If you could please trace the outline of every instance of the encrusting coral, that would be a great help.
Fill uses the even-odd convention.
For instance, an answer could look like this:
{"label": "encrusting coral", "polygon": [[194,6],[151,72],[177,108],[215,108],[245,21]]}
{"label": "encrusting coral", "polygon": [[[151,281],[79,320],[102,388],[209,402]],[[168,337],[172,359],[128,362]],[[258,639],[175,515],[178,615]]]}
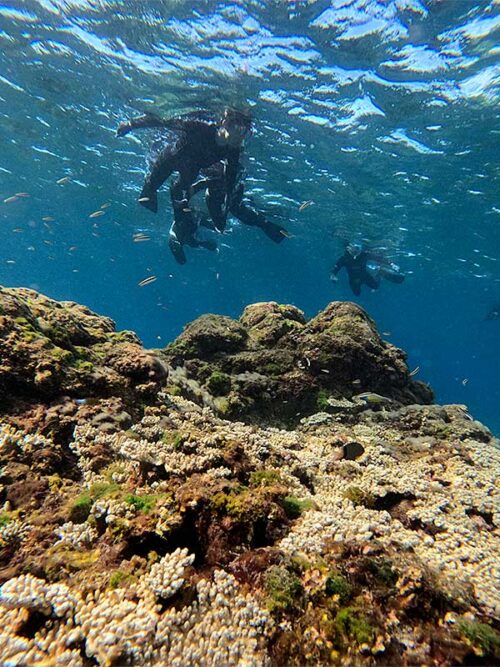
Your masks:
{"label": "encrusting coral", "polygon": [[[500,659],[499,616],[500,451],[497,440],[460,405],[423,405],[431,395],[422,383],[413,383],[400,351],[382,342],[371,320],[354,304],[332,304],[309,323],[295,307],[260,303],[247,308],[239,322],[215,316],[200,318],[166,351],[144,352],[133,334],[115,333],[112,322],[74,304],[59,304],[27,290],[0,290],[0,348],[5,353],[0,385],[5,392],[0,429],[0,657],[4,665],[279,665],[496,665]],[[54,372],[44,390],[34,378],[54,347],[96,361],[102,381],[89,378],[94,371],[80,365],[78,388],[74,368]],[[284,404],[261,412],[262,401],[279,400]],[[19,348],[36,356],[23,368]],[[119,357],[122,380],[110,383]],[[124,346],[135,346],[126,364],[122,356]],[[376,393],[373,400],[356,397],[362,390]],[[41,337],[39,358],[32,344]],[[243,422],[221,418],[240,414]]]}

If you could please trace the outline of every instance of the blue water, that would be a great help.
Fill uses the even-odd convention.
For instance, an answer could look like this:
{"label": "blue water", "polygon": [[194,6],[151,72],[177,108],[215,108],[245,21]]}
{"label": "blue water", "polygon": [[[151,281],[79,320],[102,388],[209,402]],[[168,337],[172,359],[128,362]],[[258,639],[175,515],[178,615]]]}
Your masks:
{"label": "blue water", "polygon": [[[311,316],[333,299],[355,300],[366,308],[388,340],[408,351],[410,367],[420,366],[419,377],[435,387],[438,402],[462,402],[495,432],[500,434],[500,320],[485,321],[485,315],[500,299],[500,203],[498,195],[500,14],[493,1],[453,0],[189,1],[13,0],[0,6],[0,285],[30,286],[56,298],[79,301],[115,319],[119,327],[136,330],[148,347],[166,345],[188,321],[207,311],[238,316],[247,303],[269,299],[296,304]],[[219,238],[219,253],[188,249],[188,265],[176,266],[166,244],[171,215],[167,190],[160,194],[160,212],[156,216],[136,204],[153,131],[118,139],[114,132],[119,121],[149,109],[168,116],[205,106],[213,109],[245,101],[253,106],[255,129],[245,148],[246,186],[259,208],[268,208],[272,220],[285,224],[292,237],[276,247],[258,230],[233,223],[227,234]],[[384,282],[379,290],[353,297],[342,272],[336,285],[329,281],[329,271],[347,239],[364,238],[383,246],[409,276],[401,286]],[[135,244],[133,234],[144,231],[152,240]],[[108,202],[104,215],[94,218],[88,216]],[[138,283],[151,274],[158,279],[141,288]],[[314,202],[300,212],[301,203]]]}

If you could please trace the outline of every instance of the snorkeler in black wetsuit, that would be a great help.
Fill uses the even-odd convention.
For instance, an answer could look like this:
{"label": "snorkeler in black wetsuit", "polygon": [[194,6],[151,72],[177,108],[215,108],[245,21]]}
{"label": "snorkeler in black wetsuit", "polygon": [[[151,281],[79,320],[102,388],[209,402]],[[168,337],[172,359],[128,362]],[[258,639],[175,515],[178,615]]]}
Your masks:
{"label": "snorkeler in black wetsuit", "polygon": [[499,303],[492,307],[488,312],[485,317],[485,320],[495,320],[500,319],[500,301]]}
{"label": "snorkeler in black wetsuit", "polygon": [[218,163],[222,164],[222,174],[219,179],[223,199],[219,213],[225,219],[235,190],[240,169],[240,161],[243,142],[251,129],[251,120],[247,114],[227,108],[220,119],[216,120],[207,112],[198,112],[169,119],[162,119],[152,114],[148,114],[120,123],[117,130],[117,136],[124,136],[132,130],[142,128],[162,128],[176,132],[176,139],[171,142],[167,141],[151,162],[139,200],[142,205],[154,212],[158,211],[157,191],[169,176],[175,171],[178,175],[171,185],[170,191],[174,214],[174,220],[169,233],[169,245],[177,261],[182,264],[186,261],[182,246],[202,247],[215,250],[217,245],[213,242],[199,240],[195,235],[200,225],[210,226],[203,222],[199,216],[195,216],[189,206],[189,200],[192,194],[192,186],[201,170]]}
{"label": "snorkeler in black wetsuit", "polygon": [[[241,179],[241,169],[238,173],[236,185],[231,193],[227,194],[224,176],[224,164],[220,162],[202,171],[203,178],[192,185],[191,196],[202,190],[206,191],[205,197],[208,210],[213,222],[212,228],[220,232],[224,232],[229,212],[244,224],[260,228],[274,243],[280,243],[288,234],[285,228],[268,220],[265,215],[255,210],[250,204],[249,200],[244,198],[244,185]],[[210,223],[203,221],[203,226],[209,227]]]}
{"label": "snorkeler in black wetsuit", "polygon": [[402,283],[406,276],[400,272],[399,267],[385,259],[375,252],[364,248],[360,243],[351,243],[347,245],[344,253],[337,261],[331,272],[331,279],[335,282],[338,280],[337,275],[343,267],[347,270],[351,290],[358,297],[361,293],[361,286],[364,284],[374,290],[378,289],[382,277],[394,283]]}

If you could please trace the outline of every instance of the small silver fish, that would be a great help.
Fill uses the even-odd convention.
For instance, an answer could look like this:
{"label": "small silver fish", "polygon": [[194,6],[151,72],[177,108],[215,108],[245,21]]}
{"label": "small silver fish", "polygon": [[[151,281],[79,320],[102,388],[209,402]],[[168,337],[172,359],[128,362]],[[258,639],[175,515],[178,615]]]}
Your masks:
{"label": "small silver fish", "polygon": [[299,206],[299,212],[301,212],[305,210],[307,208],[315,203],[313,200],[309,200],[304,202]]}
{"label": "small silver fish", "polygon": [[148,197],[141,197],[143,198],[139,198],[138,201],[140,203],[149,201],[151,199]]}
{"label": "small silver fish", "polygon": [[61,178],[56,181],[56,184],[60,184],[58,185],[69,183],[71,179],[71,178],[67,176],[62,178]]}
{"label": "small silver fish", "polygon": [[414,370],[409,373],[409,376],[412,377],[416,375],[419,372],[420,368],[418,365]]}
{"label": "small silver fish", "polygon": [[138,286],[142,287],[150,284],[157,280],[157,277],[153,275],[154,276],[150,276],[142,280],[138,283]]}
{"label": "small silver fish", "polygon": [[105,214],[105,211],[101,210],[97,210],[89,215],[89,218],[96,218],[101,216]]}
{"label": "small silver fish", "polygon": [[9,204],[10,203],[14,203],[12,202],[18,201],[19,197],[17,196],[12,196],[3,200],[3,203]]}

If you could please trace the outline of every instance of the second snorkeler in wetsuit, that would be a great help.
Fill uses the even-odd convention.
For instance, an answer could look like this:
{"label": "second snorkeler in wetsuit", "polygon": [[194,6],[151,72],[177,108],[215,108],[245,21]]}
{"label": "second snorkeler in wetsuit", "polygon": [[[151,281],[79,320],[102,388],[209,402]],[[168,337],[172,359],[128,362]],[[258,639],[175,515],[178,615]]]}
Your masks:
{"label": "second snorkeler in wetsuit", "polygon": [[344,254],[338,259],[331,272],[331,279],[336,282],[338,274],[342,268],[345,268],[348,274],[349,284],[352,291],[358,297],[361,293],[361,286],[364,284],[374,290],[378,289],[382,277],[393,283],[402,283],[406,276],[400,272],[398,267],[376,253],[363,247],[361,243],[349,243],[346,247]]}

